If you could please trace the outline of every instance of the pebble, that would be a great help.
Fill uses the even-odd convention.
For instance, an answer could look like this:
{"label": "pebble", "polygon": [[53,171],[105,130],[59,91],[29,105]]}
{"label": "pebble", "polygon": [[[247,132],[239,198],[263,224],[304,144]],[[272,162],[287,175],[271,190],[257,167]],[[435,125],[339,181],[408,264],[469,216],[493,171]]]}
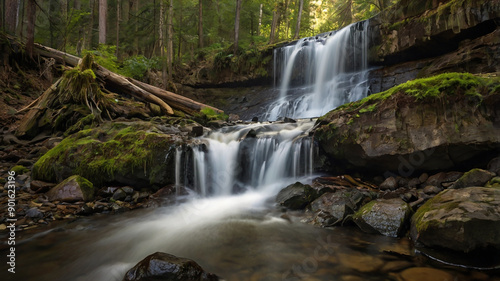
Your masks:
{"label": "pebble", "polygon": [[455,281],[454,277],[448,272],[432,268],[422,267],[415,267],[407,269],[400,273],[402,280],[407,281]]}

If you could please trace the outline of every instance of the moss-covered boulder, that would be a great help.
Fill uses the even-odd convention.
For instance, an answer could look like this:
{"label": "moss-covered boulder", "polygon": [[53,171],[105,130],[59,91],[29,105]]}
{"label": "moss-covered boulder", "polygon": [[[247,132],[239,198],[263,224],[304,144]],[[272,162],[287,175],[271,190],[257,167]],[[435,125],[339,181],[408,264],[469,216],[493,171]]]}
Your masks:
{"label": "moss-covered boulder", "polygon": [[485,184],[489,182],[495,175],[494,173],[481,169],[475,168],[466,173],[455,182],[451,187],[456,189],[461,188],[476,186],[485,186]]}
{"label": "moss-covered boulder", "polygon": [[362,100],[339,107],[319,119],[314,136],[327,157],[339,167],[364,168],[380,172],[391,171],[406,177],[419,170],[429,171],[455,168],[457,163],[473,165],[486,165],[488,160],[500,150],[500,78],[484,78],[465,73],[448,73],[429,78],[419,79],[402,84],[382,93],[374,94]]}
{"label": "moss-covered boulder", "polygon": [[95,193],[95,189],[92,183],[88,180],[78,175],[74,175],[66,179],[65,180],[49,190],[46,195],[50,201],[76,202],[77,201],[93,201]]}
{"label": "moss-covered boulder", "polygon": [[443,191],[420,207],[412,217],[411,226],[411,234],[412,238],[415,242],[424,246],[431,247],[444,248],[464,252],[469,252],[477,250],[488,250],[495,249],[500,252],[500,189],[480,187],[469,187],[461,189],[450,189]]}
{"label": "moss-covered boulder", "polygon": [[364,231],[370,233],[378,233],[386,236],[395,237],[401,236],[408,228],[408,223],[411,217],[412,211],[410,206],[401,199],[397,198],[392,199],[380,199],[374,200],[363,206],[354,214],[353,219],[356,224]]}
{"label": "moss-covered boulder", "polygon": [[59,144],[49,151],[34,164],[32,174],[34,179],[52,182],[58,182],[72,175],[81,175],[97,185],[101,185],[105,183],[111,183],[141,187],[147,187],[153,185],[161,186],[174,182],[174,153],[168,153],[173,146],[176,139],[175,136],[163,133],[165,125],[148,122],[137,121],[135,122],[109,122],[97,128],[81,131],[66,138]]}
{"label": "moss-covered boulder", "polygon": [[318,197],[317,191],[309,185],[305,185],[299,182],[290,185],[286,187],[279,192],[276,197],[276,202],[281,205],[290,209],[303,209]]}

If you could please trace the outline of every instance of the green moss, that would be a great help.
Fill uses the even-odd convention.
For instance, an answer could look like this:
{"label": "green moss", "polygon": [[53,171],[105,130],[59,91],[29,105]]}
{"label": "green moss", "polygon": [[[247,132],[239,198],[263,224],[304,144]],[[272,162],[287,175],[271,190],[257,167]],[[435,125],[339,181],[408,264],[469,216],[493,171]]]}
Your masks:
{"label": "green moss", "polygon": [[75,176],[75,180],[78,184],[83,194],[83,197],[84,201],[92,201],[94,197],[95,193],[95,189],[92,183],[93,182],[91,182],[85,178],[80,176]]}
{"label": "green moss", "polygon": [[61,143],[49,151],[36,162],[33,169],[34,178],[53,182],[60,181],[68,169],[74,174],[80,175],[91,180],[95,184],[100,185],[105,182],[113,182],[116,176],[126,177],[132,174],[149,179],[150,183],[157,182],[158,171],[151,173],[159,166],[165,170],[164,157],[159,151],[166,151],[172,146],[168,135],[139,130],[140,126],[122,128],[120,124],[114,124],[110,127],[81,131],[64,139]]}
{"label": "green moss", "polygon": [[21,165],[17,165],[13,167],[12,166],[11,171],[14,171],[16,175],[20,175],[25,173],[30,171],[29,170],[29,169]]}

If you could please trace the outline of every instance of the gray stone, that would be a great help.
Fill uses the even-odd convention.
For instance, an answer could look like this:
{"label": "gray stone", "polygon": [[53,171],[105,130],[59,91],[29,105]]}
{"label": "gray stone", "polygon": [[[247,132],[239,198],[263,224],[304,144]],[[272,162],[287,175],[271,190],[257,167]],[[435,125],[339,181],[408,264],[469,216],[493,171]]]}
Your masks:
{"label": "gray stone", "polygon": [[162,280],[188,280],[211,281],[220,280],[216,275],[206,272],[195,262],[189,259],[181,258],[168,254],[160,252],[157,252],[146,257],[126,273],[122,281],[139,281]]}
{"label": "gray stone", "polygon": [[398,188],[398,184],[397,180],[393,177],[389,177],[381,184],[380,184],[379,188],[382,190],[394,190]]}
{"label": "gray stone", "polygon": [[303,209],[318,197],[317,193],[311,186],[303,184],[299,182],[290,185],[283,189],[277,194],[276,199],[277,203],[290,209]]}
{"label": "gray stone", "polygon": [[437,194],[442,191],[442,189],[438,187],[431,185],[427,185],[429,186],[426,186],[423,190],[424,193],[429,195],[430,194]]}
{"label": "gray stone", "polygon": [[44,215],[40,210],[35,207],[34,208],[30,208],[30,209],[26,211],[26,217],[33,218],[43,218],[44,216]]}
{"label": "gray stone", "polygon": [[495,174],[491,172],[485,170],[479,169],[472,169],[457,180],[450,188],[458,189],[461,188],[476,186],[484,186],[487,182],[493,178]]}
{"label": "gray stone", "polygon": [[448,189],[443,191],[428,201],[418,209],[412,218],[411,229],[411,236],[416,243],[429,247],[440,247],[463,252],[467,252],[489,248],[500,250],[500,189],[480,187],[469,187],[460,189]]}
{"label": "gray stone", "polygon": [[347,216],[354,213],[368,196],[356,189],[339,191],[333,193],[325,193],[311,203],[311,211],[315,213],[313,221],[314,224],[324,226],[332,226],[342,222]]}
{"label": "gray stone", "polygon": [[127,196],[127,194],[123,189],[119,189],[115,191],[112,197],[115,200],[123,201]]}
{"label": "gray stone", "polygon": [[395,237],[403,235],[407,228],[407,224],[411,216],[411,209],[409,205],[401,199],[397,198],[391,199],[380,199],[372,201],[362,207],[354,214],[353,219],[354,221],[363,231],[371,233],[379,233],[386,236]]}
{"label": "gray stone", "polygon": [[95,190],[92,183],[86,179],[80,176],[76,175],[68,178],[59,184],[49,190],[46,194],[50,201],[62,201],[66,202],[85,201],[92,201],[94,198]]}
{"label": "gray stone", "polygon": [[134,193],[134,189],[132,187],[126,186],[121,188],[125,193],[129,195]]}
{"label": "gray stone", "polygon": [[487,167],[488,171],[495,173],[498,176],[500,176],[500,157],[498,157],[493,159],[488,163]]}

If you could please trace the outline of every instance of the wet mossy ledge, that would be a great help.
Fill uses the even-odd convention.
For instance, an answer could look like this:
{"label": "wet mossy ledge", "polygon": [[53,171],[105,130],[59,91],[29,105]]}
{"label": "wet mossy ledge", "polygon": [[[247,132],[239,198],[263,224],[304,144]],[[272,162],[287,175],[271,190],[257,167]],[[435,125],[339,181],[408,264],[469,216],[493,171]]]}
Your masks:
{"label": "wet mossy ledge", "polygon": [[473,166],[487,161],[500,152],[500,78],[494,74],[480,76],[467,73],[446,73],[431,77],[419,79],[407,82],[380,93],[371,95],[365,99],[344,105],[328,113],[319,119],[314,135],[325,155],[334,166],[381,172],[412,173],[416,171],[430,171],[457,168],[461,165]]}
{"label": "wet mossy ledge", "polygon": [[152,122],[135,121],[131,122],[107,122],[97,128],[83,130],[64,139],[56,146],[45,154],[34,164],[32,172],[33,179],[51,182],[59,182],[72,175],[79,175],[90,180],[93,184],[100,186],[106,183],[111,184],[129,185],[139,187],[154,186],[161,187],[174,181],[174,161],[168,152],[172,149],[179,140],[177,135],[165,133],[165,126]]}

